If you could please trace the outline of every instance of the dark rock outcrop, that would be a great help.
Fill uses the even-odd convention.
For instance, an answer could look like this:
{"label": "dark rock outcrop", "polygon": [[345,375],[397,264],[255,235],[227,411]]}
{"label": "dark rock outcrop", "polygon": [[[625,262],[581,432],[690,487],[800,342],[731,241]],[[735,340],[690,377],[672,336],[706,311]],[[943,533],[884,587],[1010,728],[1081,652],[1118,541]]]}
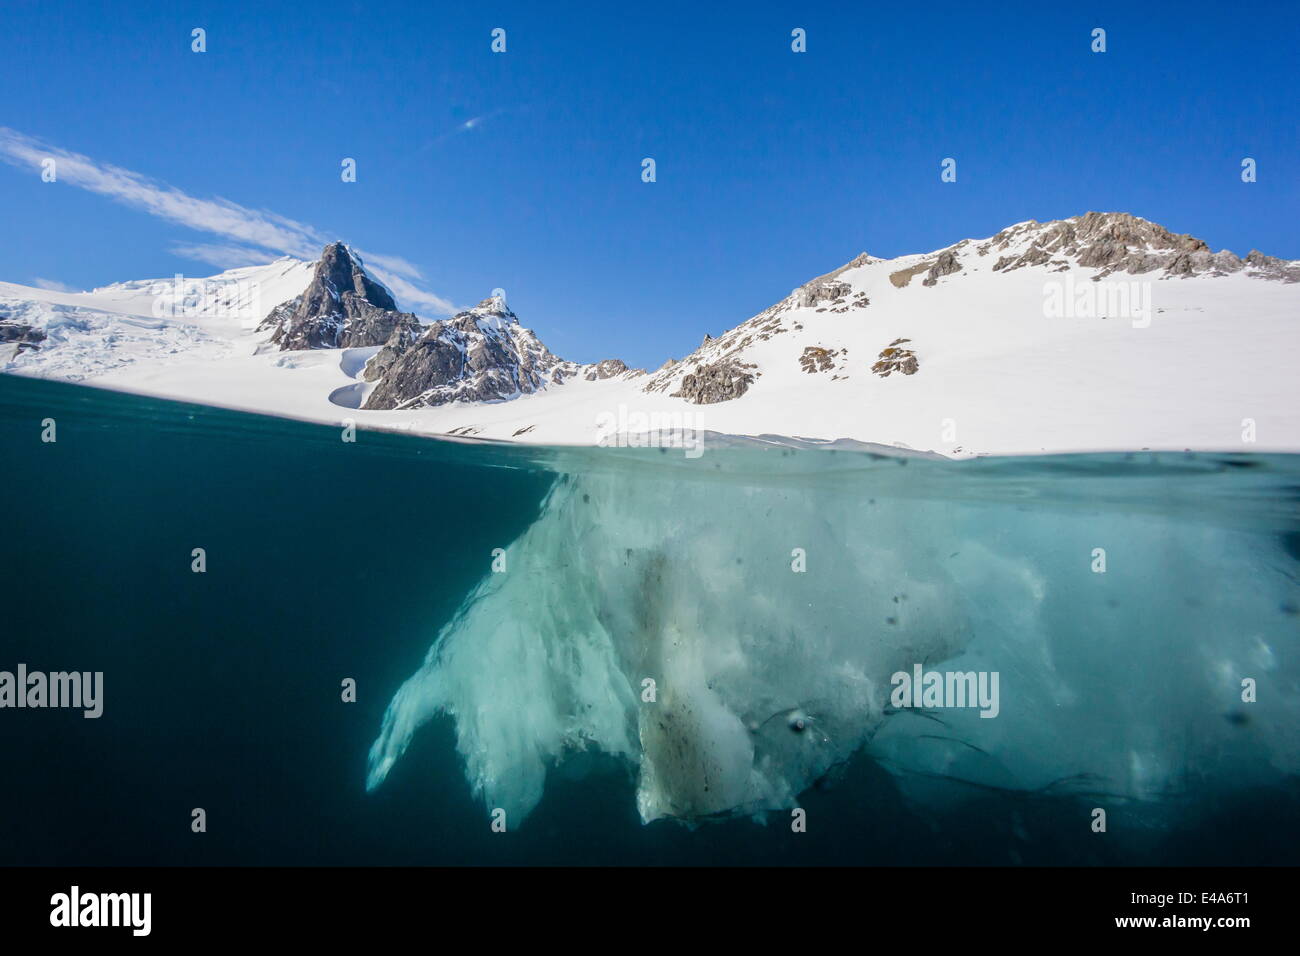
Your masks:
{"label": "dark rock outcrop", "polygon": [[411,315],[412,321],[403,320],[395,327],[382,348],[365,366],[362,372],[363,380],[371,382],[381,379],[413,344],[425,334],[425,327]]}
{"label": "dark rock outcrop", "polygon": [[35,351],[40,349],[40,345],[46,338],[46,332],[25,323],[0,319],[0,344],[16,346],[11,354],[10,358],[16,358],[25,351]]}
{"label": "dark rock outcrop", "polygon": [[583,377],[588,381],[604,380],[621,375],[629,371],[628,367],[623,361],[616,359],[607,359],[597,363],[589,368]]}
{"label": "dark rock outcrop", "polygon": [[425,326],[422,334],[414,338],[398,329],[366,368],[365,377],[379,382],[361,407],[368,409],[410,409],[459,402],[503,401],[536,391],[552,382],[558,383],[578,368],[553,356],[531,331],[523,328],[501,298],[488,298],[472,309]]}
{"label": "dark rock outcrop", "polygon": [[896,371],[906,375],[916,374],[920,366],[913,350],[899,347],[911,341],[903,337],[895,340],[879,354],[879,359],[872,367],[871,371],[884,378]]}
{"label": "dark rock outcrop", "polygon": [[276,307],[263,322],[260,329],[275,329],[270,341],[285,350],[367,347],[386,344],[401,327],[411,331],[421,325],[413,314],[399,312],[395,301],[387,290],[368,276],[360,259],[340,241],[325,247],[311,282],[301,295]]}
{"label": "dark rock outcrop", "polygon": [[833,280],[821,280],[802,287],[795,292],[795,301],[798,307],[812,307],[824,302],[835,302],[842,299],[853,291],[852,286],[847,283]]}
{"label": "dark rock outcrop", "polygon": [[947,250],[940,254],[931,266],[927,274],[927,278],[921,282],[923,286],[930,287],[935,286],[939,278],[961,271],[961,264],[952,250]]}
{"label": "dark rock outcrop", "polygon": [[[1266,278],[1275,278],[1290,282],[1300,281],[1300,263],[1266,255],[1256,250],[1251,250],[1245,258],[1244,264],[1248,269],[1248,274]],[[1243,262],[1226,250],[1217,256],[1228,256],[1240,263]]]}
{"label": "dark rock outcrop", "polygon": [[827,372],[833,370],[835,361],[835,352],[821,347],[809,346],[804,349],[799,359],[799,363],[802,370],[807,373]]}
{"label": "dark rock outcrop", "polygon": [[834,302],[843,298],[852,292],[852,286],[838,279],[845,272],[873,262],[873,258],[864,252],[837,269],[807,282],[792,293],[791,304],[796,308],[814,307],[823,302]]}
{"label": "dark rock outcrop", "polygon": [[752,369],[757,366],[732,359],[724,359],[709,365],[701,366],[694,372],[684,376],[678,390],[671,396],[684,398],[695,404],[713,404],[738,398],[746,392],[755,379]]}
{"label": "dark rock outcrop", "polygon": [[1010,253],[999,257],[992,269],[998,273],[1060,260],[1065,268],[1071,258],[1077,266],[1099,270],[1093,278],[1100,279],[1115,273],[1144,274],[1160,271],[1166,277],[1186,277],[1203,274],[1224,275],[1245,270],[1253,277],[1291,282],[1300,280],[1300,265],[1254,252],[1244,261],[1228,250],[1213,252],[1205,241],[1190,235],[1174,233],[1157,224],[1130,214],[1090,212],[1082,216],[1046,223],[1031,221],[1007,228],[979,247],[980,256],[993,251]]}

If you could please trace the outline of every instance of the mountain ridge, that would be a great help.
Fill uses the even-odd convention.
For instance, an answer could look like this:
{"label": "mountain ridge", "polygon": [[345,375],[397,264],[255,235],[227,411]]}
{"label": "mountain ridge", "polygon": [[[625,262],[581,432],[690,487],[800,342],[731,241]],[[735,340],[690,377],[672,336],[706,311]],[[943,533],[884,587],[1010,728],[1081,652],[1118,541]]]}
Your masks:
{"label": "mountain ridge", "polygon": [[[241,292],[220,294],[183,316],[155,316],[157,282],[121,282],[90,293],[57,293],[0,283],[0,358],[4,371],[65,378],[323,421],[351,413],[368,426],[562,444],[607,441],[595,422],[613,417],[642,432],[674,416],[712,433],[800,435],[823,443],[840,438],[936,450],[947,455],[1157,447],[1233,447],[1242,419],[1263,414],[1270,447],[1300,448],[1300,419],[1282,407],[1299,405],[1284,357],[1296,344],[1300,263],[1255,252],[1241,257],[1127,213],[1091,213],[1043,223],[1025,219],[983,239],[964,239],[941,249],[883,260],[864,252],[798,286],[785,298],[649,373],[612,358],[582,365],[559,357],[495,294],[452,316],[427,322],[405,312],[345,243],[331,243],[316,262],[282,259],[203,280],[220,288],[237,281],[266,293],[257,316]],[[1054,315],[1046,303],[1047,292],[1059,293],[1068,314]],[[1229,339],[1242,354],[1227,362],[1222,345]],[[1126,407],[1149,405],[1135,420]]]}

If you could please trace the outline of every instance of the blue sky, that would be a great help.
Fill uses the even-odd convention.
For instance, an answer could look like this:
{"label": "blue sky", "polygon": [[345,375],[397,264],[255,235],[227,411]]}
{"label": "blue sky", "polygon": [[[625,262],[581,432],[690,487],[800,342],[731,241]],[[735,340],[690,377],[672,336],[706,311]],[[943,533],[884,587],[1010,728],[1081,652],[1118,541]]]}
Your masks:
{"label": "blue sky", "polygon": [[[1071,12],[1052,4],[430,3],[102,3],[7,0],[0,14],[0,155],[0,209],[5,227],[1,279],[31,284],[38,278],[86,288],[126,278],[211,274],[223,266],[336,236],[389,263],[421,294],[418,311],[432,316],[439,301],[465,307],[503,286],[516,312],[558,354],[581,362],[616,356],[651,368],[734,325],[863,250],[883,257],[930,250],[1025,219],[1049,220],[1094,210],[1126,210],[1226,248],[1300,258],[1300,169],[1296,98],[1299,29],[1294,4],[1080,4]],[[44,146],[84,156],[119,198],[67,181],[44,183],[25,155]],[[957,158],[957,183],[939,181],[942,158]],[[1257,160],[1258,182],[1241,183],[1241,158]],[[1107,29],[1107,53],[1090,52],[1092,28]],[[192,28],[207,30],[207,53],[190,52]],[[790,51],[792,28],[807,30],[807,53]],[[507,53],[491,53],[491,30],[506,29]],[[342,158],[357,160],[357,182],[340,181]],[[657,182],[641,182],[642,158],[655,158]]]}

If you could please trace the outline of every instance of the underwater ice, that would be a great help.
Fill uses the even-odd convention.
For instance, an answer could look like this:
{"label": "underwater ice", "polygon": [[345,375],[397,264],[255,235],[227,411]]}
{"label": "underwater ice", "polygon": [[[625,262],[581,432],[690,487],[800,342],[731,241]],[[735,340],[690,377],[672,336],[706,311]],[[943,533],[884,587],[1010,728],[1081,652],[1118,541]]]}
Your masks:
{"label": "underwater ice", "polygon": [[[504,808],[513,826],[540,802],[549,769],[576,751],[597,750],[626,759],[637,773],[637,803],[642,821],[748,814],[796,806],[801,792],[861,748],[905,779],[947,778],[1027,791],[1079,780],[1092,792],[1155,801],[1196,788],[1264,784],[1300,768],[1300,668],[1297,664],[1296,561],[1280,544],[1277,514],[1238,516],[1211,491],[1241,472],[1234,469],[1085,467],[1062,478],[1060,459],[1039,476],[1030,462],[1008,477],[987,462],[951,463],[802,451],[800,469],[751,469],[745,453],[720,449],[687,471],[650,456],[613,467],[596,467],[600,450],[557,479],[533,525],[506,549],[506,571],[487,575],[436,639],[424,664],[394,695],[370,755],[369,788],[379,786],[422,724],[441,711],[452,716],[468,779],[487,809]],[[983,720],[975,707],[906,711],[890,707],[891,676],[920,664],[927,670],[998,673],[1001,700],[996,718]],[[1245,679],[1255,682],[1256,702],[1242,701]],[[1097,573],[1097,549],[1105,549],[1105,572]]]}

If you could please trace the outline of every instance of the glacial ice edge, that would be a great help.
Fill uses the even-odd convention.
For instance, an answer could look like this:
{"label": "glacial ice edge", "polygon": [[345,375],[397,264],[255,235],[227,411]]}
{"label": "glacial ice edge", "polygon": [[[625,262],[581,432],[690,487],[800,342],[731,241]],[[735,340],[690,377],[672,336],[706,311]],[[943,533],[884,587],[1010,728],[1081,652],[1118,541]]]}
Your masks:
{"label": "glacial ice edge", "polygon": [[[560,475],[533,525],[505,550],[505,571],[487,574],[437,637],[422,666],[393,696],[370,754],[367,787],[378,788],[424,722],[441,712],[451,716],[470,787],[488,810],[503,808],[514,827],[542,800],[548,769],[574,750],[597,750],[626,760],[637,769],[637,808],[644,823],[664,817],[687,821],[794,807],[802,790],[863,746],[888,767],[1028,789],[1086,773],[1113,795],[1157,800],[1196,780],[1246,785],[1299,770],[1297,664],[1278,650],[1281,622],[1269,616],[1293,591],[1294,566],[1268,536],[1154,514],[1020,507],[901,494],[909,470],[890,468],[849,481],[681,481],[624,470]],[[930,722],[899,717],[890,704],[891,676],[917,667],[1000,674],[1001,705],[994,720],[973,709],[943,711],[941,735]],[[1260,698],[1246,723],[1238,719],[1242,675],[1258,681]],[[1095,546],[1107,547],[1113,567],[1098,575],[1088,561]],[[912,469],[946,466],[913,460]]]}

